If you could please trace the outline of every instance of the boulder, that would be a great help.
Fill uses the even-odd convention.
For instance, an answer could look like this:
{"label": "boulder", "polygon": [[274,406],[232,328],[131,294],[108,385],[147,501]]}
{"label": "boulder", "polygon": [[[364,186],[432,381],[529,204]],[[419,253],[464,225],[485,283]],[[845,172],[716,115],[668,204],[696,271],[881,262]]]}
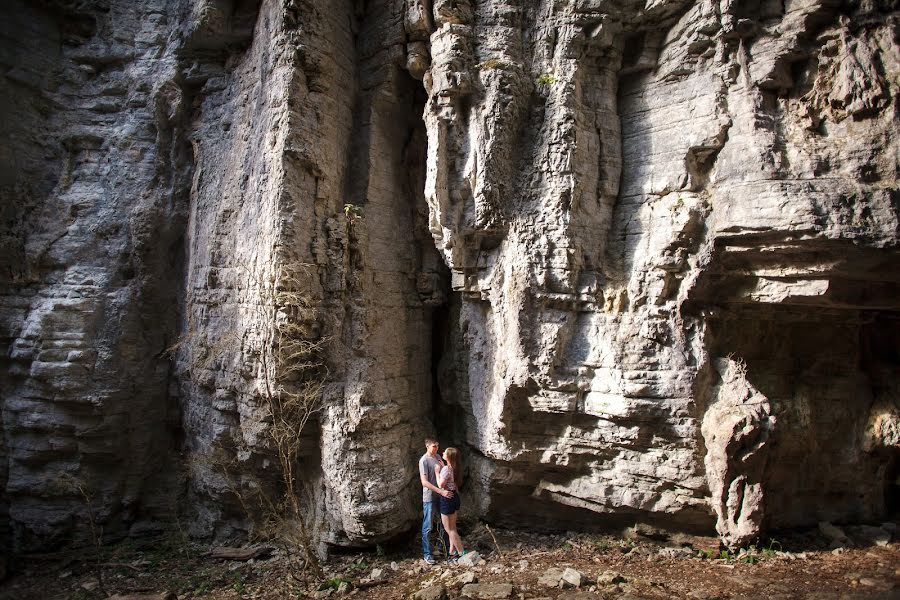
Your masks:
{"label": "boulder", "polygon": [[842,529],[827,522],[818,522],[818,531],[829,540],[833,544],[837,546],[841,546],[848,543],[849,539]]}
{"label": "boulder", "polygon": [[550,567],[538,578],[538,584],[547,587],[558,587],[563,576],[564,570],[556,567]]}
{"label": "boulder", "polygon": [[467,584],[475,583],[477,582],[477,578],[476,574],[472,571],[467,571],[457,576],[454,580],[454,584],[458,586],[463,586]]}
{"label": "boulder", "polygon": [[425,588],[416,592],[412,596],[412,600],[446,600],[447,597],[446,592],[446,588],[441,584],[437,584]]}
{"label": "boulder", "polygon": [[470,551],[457,560],[457,565],[462,567],[469,568],[481,565],[485,563],[484,559],[481,556],[478,552],[474,551]]}
{"label": "boulder", "polygon": [[564,570],[561,576],[562,585],[578,588],[582,585],[583,575],[578,570],[567,567]]}

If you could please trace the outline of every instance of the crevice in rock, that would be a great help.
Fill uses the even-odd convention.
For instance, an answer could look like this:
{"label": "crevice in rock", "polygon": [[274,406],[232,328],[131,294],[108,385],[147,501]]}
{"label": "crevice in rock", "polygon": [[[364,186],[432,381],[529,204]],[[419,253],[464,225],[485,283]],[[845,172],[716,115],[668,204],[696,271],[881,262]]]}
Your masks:
{"label": "crevice in rock", "polygon": [[[458,315],[458,306],[450,306],[455,300],[458,305],[458,294],[446,303],[432,308],[430,312],[431,328],[431,419],[440,440],[444,446],[461,444],[465,438],[464,432],[465,420],[460,416],[461,407],[456,398],[457,391],[452,381],[455,356],[452,334],[453,322],[452,315]],[[443,278],[449,279],[449,269],[444,268]]]}
{"label": "crevice in rock", "polygon": [[[430,397],[421,399],[429,407],[426,416],[443,447],[453,446],[460,447],[465,444],[466,416],[461,394],[467,390],[458,385],[461,352],[458,347],[461,341],[457,333],[460,307],[460,293],[450,288],[451,273],[435,246],[428,225],[428,208],[423,196],[427,155],[427,144],[423,114],[426,98],[418,82],[401,73],[413,90],[412,105],[409,111],[409,134],[405,145],[404,158],[408,176],[407,194],[413,204],[411,209],[416,216],[413,235],[417,242],[419,261],[416,275],[418,292],[424,304],[425,318],[428,324],[430,341],[428,369],[430,377]],[[413,441],[418,442],[425,432],[420,433]]]}

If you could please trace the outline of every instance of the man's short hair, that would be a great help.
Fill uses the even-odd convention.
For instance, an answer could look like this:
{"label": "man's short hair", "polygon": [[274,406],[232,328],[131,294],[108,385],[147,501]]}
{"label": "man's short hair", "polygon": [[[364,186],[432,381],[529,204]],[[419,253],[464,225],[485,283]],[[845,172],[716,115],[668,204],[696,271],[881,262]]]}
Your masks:
{"label": "man's short hair", "polygon": [[429,446],[438,442],[434,439],[429,437],[426,437],[424,441],[425,441],[425,446]]}

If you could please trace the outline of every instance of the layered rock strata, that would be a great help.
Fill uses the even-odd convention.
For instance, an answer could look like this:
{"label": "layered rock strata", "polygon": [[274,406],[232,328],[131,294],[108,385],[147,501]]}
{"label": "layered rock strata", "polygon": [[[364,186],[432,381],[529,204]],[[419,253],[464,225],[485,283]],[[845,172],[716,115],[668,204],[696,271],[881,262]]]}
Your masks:
{"label": "layered rock strata", "polygon": [[[278,494],[278,477],[268,436],[260,346],[272,337],[271,290],[290,280],[310,307],[304,332],[325,349],[325,402],[317,423],[308,427],[301,466],[312,517],[323,522],[324,541],[339,544],[370,543],[399,534],[417,518],[415,454],[431,425],[431,312],[445,301],[444,268],[425,227],[424,178],[425,132],[421,117],[425,93],[407,71],[400,3],[327,6],[309,2],[170,1],[140,7],[99,2],[73,7],[60,3],[16,6],[7,30],[7,107],[22,118],[4,125],[4,138],[21,152],[3,155],[9,228],[3,231],[4,396],[3,505],[15,547],[36,546],[86,533],[88,509],[94,509],[109,538],[178,521],[193,534],[226,536],[248,530],[248,518],[235,493],[263,485]],[[25,48],[31,37],[46,47],[32,55]]]}
{"label": "layered rock strata", "polygon": [[164,465],[172,461],[179,412],[170,395],[171,365],[160,356],[172,340],[184,266],[183,240],[189,189],[189,147],[184,136],[184,111],[174,58],[161,51],[174,19],[165,2],[147,2],[140,5],[98,3],[80,11],[68,4],[12,2],[3,21],[3,154],[0,190],[3,219],[0,297],[3,401],[2,504],[17,547],[63,541],[86,528],[89,507],[110,536],[119,535],[135,522],[157,520],[172,513],[174,504],[161,490],[175,485]]}
{"label": "layered rock strata", "polygon": [[[310,427],[302,466],[312,504],[323,508],[327,542],[339,544],[372,543],[404,531],[416,519],[418,490],[413,452],[421,443],[431,406],[430,307],[442,301],[439,260],[424,227],[423,181],[424,131],[420,117],[425,94],[398,64],[405,59],[402,43],[381,45],[381,39],[403,39],[402,23],[384,18],[390,6],[374,4],[358,15],[350,6],[262,3],[252,44],[216,93],[205,95],[197,124],[186,316],[185,371],[181,377],[189,455],[202,457],[225,451],[246,486],[278,479],[268,443],[256,341],[270,323],[259,316],[260,288],[290,272],[315,310],[310,320],[309,338],[325,345],[328,375],[319,427]],[[201,460],[193,462],[192,479],[202,515],[197,532],[221,531],[230,518],[242,522],[232,491],[215,466]],[[219,360],[195,362],[190,356],[211,350]],[[223,345],[223,331],[234,338]]]}
{"label": "layered rock strata", "polygon": [[3,434],[0,444],[0,516],[15,547],[40,546],[85,534],[84,514],[93,509],[111,537],[185,521],[195,535],[230,536],[249,527],[235,491],[278,487],[265,406],[268,366],[261,351],[290,315],[272,301],[272,290],[290,288],[303,297],[303,336],[322,349],[323,408],[305,431],[299,471],[310,516],[329,545],[367,545],[401,535],[419,518],[416,454],[426,433],[461,447],[468,466],[466,507],[496,523],[598,530],[640,523],[719,534],[727,544],[742,544],[768,530],[827,521],[876,521],[896,509],[900,427],[898,328],[897,15],[888,3],[581,0],[383,0],[371,2],[164,0],[142,3],[94,2],[15,2],[2,26],[3,72],[0,177],[0,328]]}
{"label": "layered rock strata", "polygon": [[452,271],[453,289],[462,296],[455,400],[466,409],[465,439],[473,454],[480,506],[489,516],[513,524],[524,507],[559,526],[562,504],[575,524],[603,527],[634,519],[718,531],[728,544],[746,543],[765,529],[832,519],[870,520],[886,516],[885,492],[895,486],[897,449],[890,435],[872,434],[872,422],[896,419],[896,310],[898,217],[895,108],[897,73],[896,14],[876,3],[857,7],[835,3],[626,2],[520,3],[435,1],[426,118],[429,135],[427,195],[432,235]]}

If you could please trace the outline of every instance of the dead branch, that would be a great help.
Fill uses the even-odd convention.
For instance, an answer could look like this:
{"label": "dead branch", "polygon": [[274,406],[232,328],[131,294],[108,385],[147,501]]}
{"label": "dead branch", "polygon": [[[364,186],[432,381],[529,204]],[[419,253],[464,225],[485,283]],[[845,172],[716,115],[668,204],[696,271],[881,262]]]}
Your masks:
{"label": "dead branch", "polygon": [[502,552],[495,536],[490,527],[484,522],[484,526],[487,531],[492,539],[497,552],[499,556],[503,557],[503,552]]}
{"label": "dead branch", "polygon": [[391,581],[388,579],[379,579],[377,580],[362,580],[357,582],[354,586],[359,589],[366,589],[389,583]]}
{"label": "dead branch", "polygon": [[267,546],[259,546],[247,548],[217,547],[212,549],[203,555],[206,557],[215,559],[241,561],[245,561],[267,555],[272,552],[272,548]]}

